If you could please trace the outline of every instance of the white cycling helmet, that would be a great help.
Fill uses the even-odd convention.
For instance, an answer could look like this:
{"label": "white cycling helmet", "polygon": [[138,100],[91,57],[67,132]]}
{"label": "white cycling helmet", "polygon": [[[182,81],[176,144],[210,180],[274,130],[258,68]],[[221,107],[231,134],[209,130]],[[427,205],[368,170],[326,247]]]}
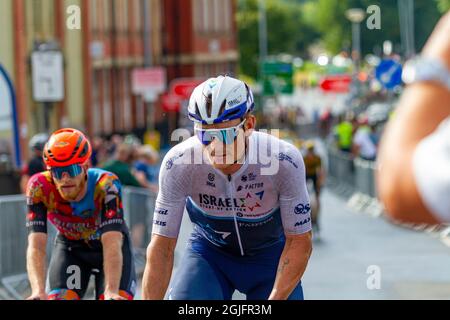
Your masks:
{"label": "white cycling helmet", "polygon": [[38,133],[31,138],[29,142],[29,148],[32,150],[36,150],[41,151],[43,150],[45,145],[49,138],[48,134],[46,133]]}
{"label": "white cycling helmet", "polygon": [[227,76],[219,76],[216,78],[211,78],[196,87],[191,95],[188,108],[189,117],[192,121],[204,124],[216,124],[244,117],[247,113],[252,111],[254,107],[254,99],[250,88],[243,81]]}

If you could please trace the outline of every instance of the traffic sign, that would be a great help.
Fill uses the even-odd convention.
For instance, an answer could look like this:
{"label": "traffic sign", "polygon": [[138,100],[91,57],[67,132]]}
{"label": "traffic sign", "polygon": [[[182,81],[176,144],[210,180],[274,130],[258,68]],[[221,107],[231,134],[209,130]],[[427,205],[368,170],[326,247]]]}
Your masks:
{"label": "traffic sign", "polygon": [[148,92],[153,92],[151,93],[158,94],[164,92],[166,89],[166,70],[162,67],[153,67],[151,68],[137,68],[132,71],[132,90],[133,94],[140,94],[144,95]]}
{"label": "traffic sign", "polygon": [[341,93],[348,92],[350,87],[351,80],[352,80],[350,75],[331,75],[333,76],[328,76],[323,78],[320,82],[319,84],[321,89],[324,91],[336,93]]}
{"label": "traffic sign", "polygon": [[205,81],[205,79],[201,78],[179,78],[175,79],[171,82],[169,90],[171,94],[177,95],[182,100],[188,100],[195,87]]}
{"label": "traffic sign", "polygon": [[380,63],[375,70],[375,77],[385,88],[390,90],[397,86],[401,84],[402,66],[400,63],[392,59],[383,59]]}
{"label": "traffic sign", "polygon": [[267,61],[263,63],[262,67],[263,79],[263,95],[272,95],[281,93],[284,94],[293,94],[293,67],[292,63],[277,61]]}
{"label": "traffic sign", "polygon": [[31,54],[32,74],[32,87],[33,99],[37,102],[56,102],[64,100],[64,83],[63,60],[63,55],[61,51],[35,51]]}

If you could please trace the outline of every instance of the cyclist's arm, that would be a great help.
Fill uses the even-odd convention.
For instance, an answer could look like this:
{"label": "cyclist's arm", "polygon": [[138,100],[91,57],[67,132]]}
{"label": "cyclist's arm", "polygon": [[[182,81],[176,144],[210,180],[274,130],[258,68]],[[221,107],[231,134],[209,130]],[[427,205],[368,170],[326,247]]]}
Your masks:
{"label": "cyclist's arm", "polygon": [[24,194],[26,193],[26,190],[28,182],[30,178],[31,177],[27,174],[22,174],[20,181],[20,185],[21,193]]}
{"label": "cyclist's arm", "polygon": [[26,254],[27,262],[26,261],[27,270],[32,292],[29,299],[46,299],[47,297],[45,291],[46,269],[47,218],[47,209],[39,195],[42,194],[41,183],[42,176],[36,175],[29,180],[26,190],[27,202],[27,211],[26,224],[28,231],[28,245]]}
{"label": "cyclist's arm", "polygon": [[104,292],[105,300],[113,299],[117,299],[124,300],[125,298],[121,297],[119,294],[120,281],[122,273],[123,258],[122,253],[123,236],[121,232],[115,231],[110,231],[103,234],[101,238],[102,245],[103,249],[103,265],[105,277],[105,290]]}
{"label": "cyclist's arm", "polygon": [[270,295],[269,300],[283,300],[288,298],[301,279],[306,268],[311,252],[312,245],[311,244],[311,232],[298,235],[286,235],[286,243],[279,262],[274,286]]}
{"label": "cyclist's arm", "polygon": [[170,281],[174,260],[174,252],[177,240],[176,238],[169,238],[153,233],[151,241],[147,249],[147,262],[143,276],[142,291],[142,298],[145,300],[160,300],[164,299],[164,296]]}
{"label": "cyclist's arm", "polygon": [[[405,91],[396,110],[396,117],[390,121],[387,127],[380,146],[379,161],[379,170],[377,180],[379,195],[385,205],[387,213],[393,219],[407,222],[436,224],[438,220],[425,204],[414,175],[414,167],[413,158],[416,148],[422,140],[433,132],[444,119],[450,116],[450,94],[448,89],[438,84],[421,82],[409,86]],[[450,11],[442,18],[433,32],[421,55],[434,58],[438,58],[446,64],[447,69],[450,70],[450,42],[447,37],[450,31]],[[429,154],[430,163],[434,163],[433,154]]]}
{"label": "cyclist's arm", "polygon": [[125,299],[119,296],[119,289],[122,272],[123,258],[122,252],[124,220],[122,205],[121,190],[121,185],[119,180],[115,175],[112,174],[101,177],[106,180],[103,185],[105,194],[104,203],[104,207],[101,211],[100,222],[99,226],[103,251],[103,266],[105,277],[105,299]]}
{"label": "cyclist's arm", "polygon": [[47,234],[38,232],[29,234],[28,239],[28,245],[26,257],[27,257],[27,270],[31,288],[31,296],[27,299],[38,299],[43,300],[47,298],[45,290],[46,270],[46,252]]}
{"label": "cyclist's arm", "polygon": [[307,192],[304,163],[300,153],[294,146],[287,148],[287,155],[292,159],[292,163],[286,160],[280,161],[279,168],[279,172],[277,176],[281,216],[285,234],[286,234],[286,243],[281,256],[274,286],[269,299],[287,299],[301,279],[306,268],[312,250],[311,237],[311,213],[309,197]]}

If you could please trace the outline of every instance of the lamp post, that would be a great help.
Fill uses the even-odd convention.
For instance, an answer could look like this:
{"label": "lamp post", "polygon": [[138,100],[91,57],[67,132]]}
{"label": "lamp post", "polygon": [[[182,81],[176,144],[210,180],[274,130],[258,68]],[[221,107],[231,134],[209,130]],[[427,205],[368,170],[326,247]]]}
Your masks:
{"label": "lamp post", "polygon": [[360,66],[361,46],[360,25],[362,21],[363,21],[365,17],[365,11],[359,8],[351,8],[346,11],[346,18],[352,22],[352,55],[355,67],[356,72],[358,72]]}
{"label": "lamp post", "polygon": [[258,21],[259,49],[259,66],[258,70],[259,78],[261,82],[262,89],[261,102],[262,109],[264,109],[265,100],[264,97],[264,76],[263,65],[267,58],[268,50],[267,27],[267,19],[266,0],[258,0],[258,13],[259,17]]}

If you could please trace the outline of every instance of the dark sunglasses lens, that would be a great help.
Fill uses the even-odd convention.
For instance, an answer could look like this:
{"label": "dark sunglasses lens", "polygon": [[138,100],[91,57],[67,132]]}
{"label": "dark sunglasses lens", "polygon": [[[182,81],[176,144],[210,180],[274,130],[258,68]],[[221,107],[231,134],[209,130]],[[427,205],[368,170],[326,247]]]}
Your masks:
{"label": "dark sunglasses lens", "polygon": [[81,166],[77,165],[71,165],[66,167],[62,167],[52,168],[51,170],[53,174],[58,180],[62,179],[62,177],[65,171],[71,178],[78,176],[82,171],[82,170]]}

